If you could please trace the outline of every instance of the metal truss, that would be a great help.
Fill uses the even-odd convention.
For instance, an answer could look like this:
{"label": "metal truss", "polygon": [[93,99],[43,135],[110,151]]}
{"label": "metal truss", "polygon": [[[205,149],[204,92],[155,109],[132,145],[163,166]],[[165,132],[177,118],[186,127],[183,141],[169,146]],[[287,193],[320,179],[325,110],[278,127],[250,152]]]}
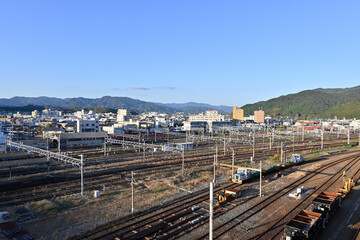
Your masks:
{"label": "metal truss", "polygon": [[12,140],[8,139],[6,141],[6,145],[7,145],[14,148],[27,151],[30,153],[36,153],[43,156],[54,159],[56,160],[66,162],[64,163],[74,165],[80,167],[81,167],[81,161],[82,160],[71,157],[70,157],[64,154],[59,153],[55,153],[50,151],[34,147],[11,141]]}

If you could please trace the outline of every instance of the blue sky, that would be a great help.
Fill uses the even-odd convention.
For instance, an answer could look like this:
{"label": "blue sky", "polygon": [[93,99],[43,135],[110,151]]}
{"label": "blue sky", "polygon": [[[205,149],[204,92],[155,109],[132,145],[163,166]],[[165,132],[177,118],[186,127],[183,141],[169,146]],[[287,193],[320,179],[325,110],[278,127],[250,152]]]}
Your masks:
{"label": "blue sky", "polygon": [[0,4],[0,81],[2,90],[0,97],[5,98],[17,96],[87,97],[94,98],[104,96],[125,96],[153,102],[178,103],[193,101],[221,105],[242,105],[308,89],[319,88],[350,87],[360,85],[360,1],[309,1],[244,0],[230,1],[89,1],[33,1],[2,0]]}

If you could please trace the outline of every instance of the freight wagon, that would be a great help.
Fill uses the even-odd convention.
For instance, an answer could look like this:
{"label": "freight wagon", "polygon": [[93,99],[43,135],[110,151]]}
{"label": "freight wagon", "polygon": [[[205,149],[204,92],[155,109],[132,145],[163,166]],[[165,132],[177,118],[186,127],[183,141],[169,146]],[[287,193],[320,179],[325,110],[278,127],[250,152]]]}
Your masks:
{"label": "freight wagon", "polygon": [[307,210],[303,210],[285,225],[284,230],[286,240],[290,240],[315,239],[318,234],[326,225],[329,219],[334,214],[336,210],[341,204],[341,199],[339,194],[327,192],[322,192],[312,201]]}

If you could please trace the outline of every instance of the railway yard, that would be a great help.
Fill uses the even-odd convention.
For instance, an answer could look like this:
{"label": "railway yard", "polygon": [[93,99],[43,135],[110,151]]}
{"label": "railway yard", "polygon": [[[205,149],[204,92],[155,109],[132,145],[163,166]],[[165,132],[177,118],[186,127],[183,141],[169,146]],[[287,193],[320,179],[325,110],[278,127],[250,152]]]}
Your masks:
{"label": "railway yard", "polygon": [[[218,133],[212,136],[175,134],[158,140],[155,144],[164,145],[193,142],[193,148],[163,151],[151,149],[151,143],[121,144],[121,140],[110,142],[102,148],[89,148],[58,152],[58,149],[51,149],[43,154],[20,147],[10,147],[8,152],[0,155],[0,212],[7,211],[18,224],[36,239],[209,239],[210,211],[209,182],[215,182],[212,224],[213,239],[337,239],[342,236],[352,240],[360,226],[357,212],[360,193],[357,183],[360,177],[360,155],[357,134],[345,135],[326,134],[320,138],[317,134],[288,134],[264,132],[252,136],[245,134]],[[85,165],[69,164],[66,159],[79,159],[81,154]],[[58,154],[59,160],[49,159],[50,153]],[[241,181],[235,180],[241,173],[245,174]],[[301,160],[296,160],[295,155],[301,156]]]}

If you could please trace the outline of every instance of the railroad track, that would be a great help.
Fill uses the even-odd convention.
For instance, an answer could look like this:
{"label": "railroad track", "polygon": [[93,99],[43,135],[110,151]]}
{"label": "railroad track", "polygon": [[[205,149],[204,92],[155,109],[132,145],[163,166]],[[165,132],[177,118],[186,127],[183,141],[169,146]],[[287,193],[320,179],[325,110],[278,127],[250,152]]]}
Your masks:
{"label": "railroad track", "polygon": [[[263,200],[246,210],[246,211],[242,212],[229,220],[214,228],[214,239],[219,238],[231,230],[251,217],[255,215],[268,206],[295,189],[300,186],[307,181],[323,171],[340,163],[348,161],[354,163],[359,160],[359,157],[350,156],[345,158],[329,163],[316,170],[311,172],[300,180],[295,181],[287,185],[283,188],[275,192]],[[207,239],[208,234],[207,234],[196,239]],[[338,173],[341,173],[345,167],[338,171]]]}
{"label": "railroad track", "polygon": [[[6,191],[1,194],[0,199],[0,206],[15,205],[37,200],[46,199],[52,199],[54,196],[54,192],[59,194],[55,196],[63,196],[77,193],[81,190],[77,179],[66,182],[66,187],[63,186],[64,182],[43,185],[37,186],[41,189],[35,189],[31,187],[15,191]],[[169,172],[174,172],[180,170],[181,160],[177,157],[178,160],[168,159],[156,162],[156,165],[146,165],[135,170],[140,171],[144,174],[150,175],[158,173],[159,170],[165,170]],[[86,178],[85,185],[85,190],[88,191],[95,190],[104,185],[111,186],[118,184],[123,184],[126,180],[114,180],[112,177],[113,174],[108,174],[105,176],[97,176],[89,178]],[[213,162],[212,154],[200,154],[202,155],[195,155],[185,160],[185,167],[194,164],[204,166],[212,164]],[[232,158],[229,156],[219,156],[219,161],[226,161]],[[123,173],[131,170],[131,166],[127,169],[123,169],[115,173],[116,174]],[[241,153],[242,156],[248,156],[252,153]],[[312,148],[307,146],[300,148],[302,150]],[[49,193],[45,194],[47,190]],[[207,157],[210,155],[210,158]]]}
{"label": "railroad track", "polygon": [[[327,190],[332,186],[342,177],[341,173],[345,170],[346,172],[357,163],[359,163],[357,161],[353,161],[348,167],[348,165],[341,169],[328,180],[326,181],[320,186],[311,194],[308,195],[287,214],[282,217],[277,221],[274,224],[261,234],[260,234],[252,239],[279,239],[281,236],[283,232],[284,227],[288,221],[289,222],[293,217],[295,213],[296,214],[302,210],[304,209],[304,203],[308,202],[312,199],[313,201],[312,196],[320,193]],[[353,175],[353,177],[360,173],[360,169],[359,167]],[[357,181],[359,178],[358,176]]]}
{"label": "railroad track", "polygon": [[[109,239],[120,235],[123,236],[127,234],[127,237],[130,238],[129,233],[136,229],[142,228],[151,223],[157,222],[162,218],[175,214],[187,208],[191,207],[204,201],[208,199],[208,194],[209,189],[207,188],[196,192],[193,197],[185,196],[172,201],[165,205],[161,206],[161,210],[159,207],[149,211],[144,212],[140,214],[136,214],[133,216],[126,217],[123,219],[119,219],[107,224],[103,225],[80,236],[77,236],[70,238],[71,240],[90,239]],[[217,191],[225,187],[232,187],[240,185],[236,183],[231,183],[229,184],[222,185],[214,189]]]}
{"label": "railroad track", "polygon": [[[114,237],[118,237],[121,239],[141,239],[146,236],[150,236],[149,233],[153,234],[157,232],[156,226],[147,230],[146,225],[150,225],[155,223],[160,224],[159,220],[164,218],[167,216],[177,214],[183,210],[208,199],[208,189],[205,193],[200,194],[195,198],[190,198],[186,200],[189,204],[185,206],[178,207],[174,207],[173,209],[166,210],[166,215],[162,212],[158,214],[152,215],[144,219],[138,219],[137,221],[126,224],[125,225],[125,221],[118,220],[110,225],[106,225],[96,230],[90,232],[80,237],[72,239],[114,239]],[[168,239],[175,235],[174,233],[177,233],[179,229],[174,230],[174,227],[166,228],[173,231],[169,233],[162,229],[162,234],[167,234],[157,236],[157,239]],[[337,164],[341,162],[346,161],[346,159],[342,159],[333,164]],[[237,186],[233,184],[230,184],[224,187],[232,187]],[[135,235],[132,231],[133,231],[136,230]],[[333,166],[329,164],[328,167]],[[216,191],[220,189],[217,187]],[[246,200],[254,198],[252,197]],[[182,198],[180,201],[184,201]],[[118,227],[115,226],[118,225]]]}

